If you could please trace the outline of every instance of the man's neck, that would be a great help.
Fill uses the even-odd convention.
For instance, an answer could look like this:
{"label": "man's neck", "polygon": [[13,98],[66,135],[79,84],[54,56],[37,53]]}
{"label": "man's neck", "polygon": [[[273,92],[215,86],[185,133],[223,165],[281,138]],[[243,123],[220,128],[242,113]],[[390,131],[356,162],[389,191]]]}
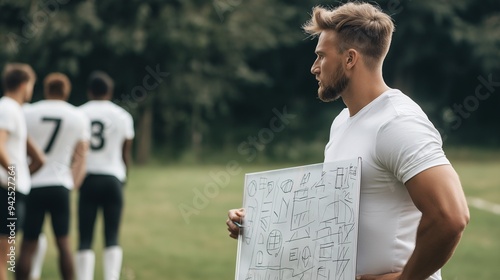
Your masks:
{"label": "man's neck", "polygon": [[92,101],[110,101],[110,99],[106,98],[93,98],[88,100]]}
{"label": "man's neck", "polygon": [[59,97],[49,96],[45,96],[44,100],[45,98],[45,100],[56,101],[66,101],[66,99]]}
{"label": "man's neck", "polygon": [[378,76],[361,77],[356,81],[351,80],[350,85],[342,95],[342,98],[349,111],[351,117],[357,114],[360,110],[386,91],[390,89],[385,83],[381,75],[376,75]]}

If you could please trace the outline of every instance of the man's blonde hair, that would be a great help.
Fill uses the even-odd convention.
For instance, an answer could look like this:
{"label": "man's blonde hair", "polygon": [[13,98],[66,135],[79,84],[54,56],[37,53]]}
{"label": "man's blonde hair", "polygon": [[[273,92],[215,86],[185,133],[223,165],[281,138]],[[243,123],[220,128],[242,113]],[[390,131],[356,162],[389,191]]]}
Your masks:
{"label": "man's blonde hair", "polygon": [[56,72],[52,73],[45,77],[44,82],[44,94],[47,96],[68,97],[71,91],[71,83],[69,79],[65,74]]}
{"label": "man's blonde hair", "polygon": [[357,2],[350,2],[342,5],[334,9],[326,9],[318,6],[313,8],[313,13],[310,20],[304,24],[303,29],[309,34],[315,36],[319,35],[322,31],[331,30],[336,32],[340,43],[339,50],[341,53],[350,48],[356,49],[364,56],[366,65],[371,68],[379,64],[387,54],[395,27],[391,17],[383,12],[380,8],[367,3]]}

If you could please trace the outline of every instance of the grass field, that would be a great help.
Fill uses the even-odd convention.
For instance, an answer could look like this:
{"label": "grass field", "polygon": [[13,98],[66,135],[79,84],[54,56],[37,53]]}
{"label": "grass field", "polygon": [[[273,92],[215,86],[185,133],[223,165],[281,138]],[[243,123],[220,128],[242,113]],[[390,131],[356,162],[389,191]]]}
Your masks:
{"label": "grass field", "polygon": [[[137,167],[132,169],[129,183],[126,188],[126,206],[121,233],[121,241],[124,251],[124,260],[122,274],[122,280],[142,279],[147,280],[174,279],[178,280],[193,279],[219,280],[226,279],[234,279],[236,248],[236,242],[227,237],[225,222],[227,210],[241,205],[243,179],[244,173],[286,167],[290,165],[263,165],[243,166],[238,174],[230,177],[230,182],[222,188],[212,189],[212,196],[204,208],[189,217],[189,223],[184,219],[179,208],[181,204],[193,206],[193,200],[196,190],[203,192],[207,183],[214,182],[209,172],[220,172],[227,169],[224,165],[210,166],[174,166],[176,165]],[[500,216],[471,207],[471,221],[453,258],[443,269],[443,279],[457,280],[498,279],[500,274]],[[456,153],[456,157],[451,156],[455,167],[459,173],[467,196],[477,197],[500,205],[500,161],[491,156],[486,159],[476,159]],[[56,263],[56,257],[52,234],[46,225],[45,231],[49,236],[49,248],[42,279],[59,279]],[[97,227],[94,247],[96,251],[96,279],[102,279],[102,227]],[[72,228],[73,241],[76,241],[75,219]]]}

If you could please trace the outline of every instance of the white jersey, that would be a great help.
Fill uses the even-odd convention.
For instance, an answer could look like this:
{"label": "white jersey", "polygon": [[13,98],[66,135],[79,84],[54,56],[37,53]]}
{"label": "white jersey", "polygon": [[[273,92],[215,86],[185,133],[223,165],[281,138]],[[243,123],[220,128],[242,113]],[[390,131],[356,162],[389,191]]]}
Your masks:
{"label": "white jersey", "polygon": [[[402,270],[414,250],[417,228],[422,214],[413,203],[404,183],[422,171],[435,166],[449,164],[442,149],[442,141],[439,133],[418,105],[400,91],[392,89],[385,92],[350,118],[348,109],[344,109],[335,119],[331,128],[330,139],[325,149],[325,162],[362,157],[362,171],[360,195],[359,233],[358,241],[357,274],[380,274]],[[439,270],[430,279],[434,280],[441,279]]]}
{"label": "white jersey", "polygon": [[88,102],[80,107],[83,112],[87,115],[91,122],[91,133],[90,150],[87,162],[87,174],[113,175],[121,181],[126,180],[126,168],[123,159],[123,145],[125,140],[129,140],[134,138],[134,128],[132,116],[122,108],[110,101],[100,101],[94,100]]}
{"label": "white jersey", "polygon": [[[14,165],[16,169],[15,182],[11,180],[9,182],[15,183],[16,191],[27,195],[30,191],[30,180],[29,167],[27,161],[27,137],[26,124],[22,109],[18,102],[17,102],[11,98],[3,96],[5,97],[0,98],[0,130],[5,130],[9,132],[9,135],[6,144],[6,149],[10,162],[9,164]],[[9,177],[6,170],[0,166],[0,184],[4,187],[8,186]]]}
{"label": "white jersey", "polygon": [[32,179],[32,188],[52,186],[63,186],[69,189],[73,188],[74,182],[71,170],[72,159],[77,143],[81,141],[88,141],[90,136],[90,126],[88,118],[74,106],[62,100],[43,100],[30,105],[25,105],[24,109],[28,130],[28,134],[33,140],[39,148],[43,150],[46,156],[46,161],[40,170],[33,174]]}

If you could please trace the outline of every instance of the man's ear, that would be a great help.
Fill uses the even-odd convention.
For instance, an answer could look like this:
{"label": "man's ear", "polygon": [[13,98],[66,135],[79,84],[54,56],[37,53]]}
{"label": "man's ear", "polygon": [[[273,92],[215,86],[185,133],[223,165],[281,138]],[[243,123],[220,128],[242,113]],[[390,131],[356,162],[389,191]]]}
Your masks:
{"label": "man's ear", "polygon": [[353,68],[359,58],[359,53],[354,49],[349,49],[346,51],[345,62],[345,66],[347,70],[349,70]]}
{"label": "man's ear", "polygon": [[21,83],[20,83],[18,87],[18,91],[20,91],[25,92],[27,88],[28,84],[28,82],[23,82]]}

